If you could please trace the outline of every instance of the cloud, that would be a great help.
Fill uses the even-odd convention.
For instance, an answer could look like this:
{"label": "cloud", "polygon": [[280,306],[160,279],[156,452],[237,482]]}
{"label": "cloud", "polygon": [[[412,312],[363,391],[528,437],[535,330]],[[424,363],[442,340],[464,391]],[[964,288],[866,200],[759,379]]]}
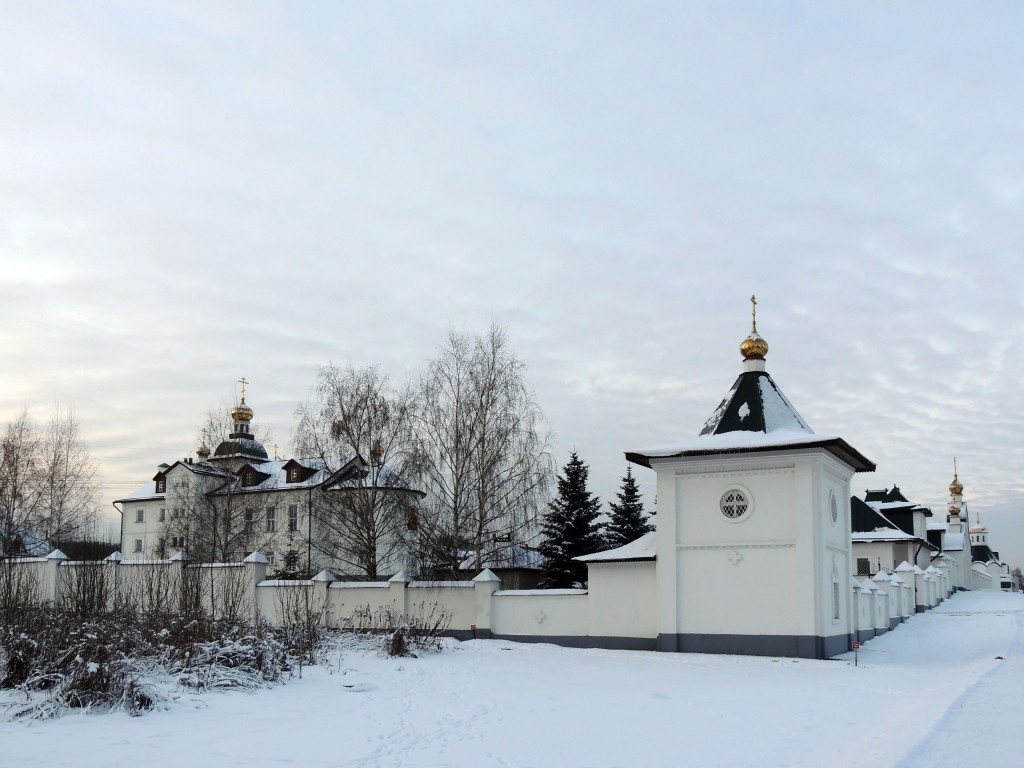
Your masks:
{"label": "cloud", "polygon": [[[0,127],[0,250],[5,266],[0,350],[7,362],[0,414],[74,401],[112,480],[146,479],[155,463],[186,454],[205,410],[247,375],[257,416],[283,445],[318,367],[330,360],[377,364],[398,379],[417,374],[449,328],[482,330],[492,318],[507,325],[555,434],[556,460],[576,446],[602,499],[614,496],[628,449],[697,433],[739,370],[737,345],[749,329],[748,296],[759,294],[759,327],[771,346],[767,367],[816,431],[841,434],[880,465],[872,484],[898,483],[916,499],[942,509],[952,455],[960,456],[968,492],[992,511],[993,537],[1021,497],[1011,460],[1023,426],[1014,409],[1024,298],[1017,281],[1024,151],[1017,8],[1008,5],[983,15],[951,7],[725,8],[652,3],[636,7],[448,4],[319,8],[155,3],[83,9],[67,3],[19,4],[0,28],[0,95],[13,118]],[[1024,559],[1024,535],[1005,552]]]}

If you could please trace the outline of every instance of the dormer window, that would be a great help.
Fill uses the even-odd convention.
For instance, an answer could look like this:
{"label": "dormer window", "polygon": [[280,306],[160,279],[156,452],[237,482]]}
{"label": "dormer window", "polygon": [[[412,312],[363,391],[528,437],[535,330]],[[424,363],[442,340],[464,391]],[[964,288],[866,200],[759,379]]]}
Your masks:
{"label": "dormer window", "polygon": [[300,471],[298,467],[291,467],[288,471],[288,482],[291,483],[299,482],[301,478],[300,477]]}
{"label": "dormer window", "polygon": [[255,478],[255,474],[252,470],[247,470],[243,475],[243,485],[248,486],[254,485],[256,481]]}
{"label": "dormer window", "polygon": [[156,487],[155,492],[159,494],[166,493],[166,477],[160,477],[156,479]]}

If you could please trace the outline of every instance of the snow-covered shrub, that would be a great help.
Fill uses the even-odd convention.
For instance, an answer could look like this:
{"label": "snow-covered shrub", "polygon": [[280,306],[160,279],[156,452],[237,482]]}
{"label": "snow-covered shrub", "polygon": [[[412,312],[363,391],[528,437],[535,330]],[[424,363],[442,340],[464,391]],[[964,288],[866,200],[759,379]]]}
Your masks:
{"label": "snow-covered shrub", "polygon": [[310,664],[315,662],[315,655],[324,638],[323,613],[324,597],[314,597],[312,590],[301,588],[285,588],[278,590],[278,610],[282,640],[292,654],[296,655],[300,664]]}
{"label": "snow-covered shrub", "polygon": [[436,603],[431,604],[421,603],[409,614],[400,613],[395,606],[383,606],[374,611],[368,605],[355,611],[349,622],[352,631],[368,634],[383,634],[381,649],[385,655],[394,657],[415,656],[419,653],[440,651],[451,620],[451,611]]}
{"label": "snow-covered shrub", "polygon": [[26,703],[14,716],[37,718],[55,716],[69,709],[105,709],[138,714],[159,704],[174,685],[196,690],[263,687],[279,681],[287,665],[286,649],[277,632],[265,626],[172,615],[159,622],[154,615],[124,610],[84,620],[75,611],[39,606],[35,612],[0,626],[0,687],[18,689],[26,693]]}

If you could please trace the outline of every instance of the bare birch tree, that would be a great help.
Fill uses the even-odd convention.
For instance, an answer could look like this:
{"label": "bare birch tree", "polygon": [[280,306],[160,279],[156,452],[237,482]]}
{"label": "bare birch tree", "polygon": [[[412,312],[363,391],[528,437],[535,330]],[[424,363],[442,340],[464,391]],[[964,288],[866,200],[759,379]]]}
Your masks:
{"label": "bare birch tree", "polygon": [[548,437],[542,412],[527,387],[524,363],[510,350],[504,329],[493,323],[485,334],[472,338],[450,331],[447,342],[422,379],[419,394],[418,445],[425,489],[428,494],[421,530],[434,569],[441,574],[454,575],[467,558],[477,571],[487,562],[511,565],[516,553],[536,542],[539,518],[553,471]]}
{"label": "bare birch tree", "polygon": [[340,572],[358,574],[370,580],[407,566],[406,557],[410,539],[409,528],[415,528],[418,494],[408,483],[414,473],[415,447],[413,436],[414,401],[411,387],[397,388],[375,367],[356,368],[350,364],[345,369],[331,364],[320,369],[314,389],[315,402],[302,405],[296,411],[299,421],[295,439],[297,454],[320,461],[330,478],[316,491],[313,503],[315,532],[313,545],[332,567]]}
{"label": "bare birch tree", "polygon": [[58,407],[44,431],[39,432],[26,409],[8,425],[0,442],[0,548],[4,555],[21,554],[27,537],[38,537],[53,546],[92,534],[97,515],[95,503],[97,465],[82,441],[75,413]]}
{"label": "bare birch tree", "polygon": [[98,512],[95,502],[97,465],[82,441],[75,412],[58,407],[39,441],[41,473],[39,528],[42,536],[55,547],[59,547],[61,543],[85,538],[93,534]]}
{"label": "bare birch tree", "polygon": [[39,502],[39,479],[41,471],[39,459],[39,437],[26,409],[7,426],[0,444],[0,555],[9,556],[22,554],[22,539],[34,525]]}

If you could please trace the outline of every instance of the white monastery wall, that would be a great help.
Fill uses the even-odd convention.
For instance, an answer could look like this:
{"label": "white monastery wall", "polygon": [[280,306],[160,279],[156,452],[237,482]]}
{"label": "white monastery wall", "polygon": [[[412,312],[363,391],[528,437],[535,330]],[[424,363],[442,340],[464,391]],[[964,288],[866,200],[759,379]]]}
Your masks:
{"label": "white monastery wall", "polygon": [[494,634],[514,639],[518,636],[527,637],[552,637],[556,636],[582,638],[589,635],[590,616],[587,590],[527,590],[523,591],[497,591],[493,594],[491,628]]}
{"label": "white monastery wall", "polygon": [[588,592],[589,634],[598,637],[654,638],[657,634],[656,566],[654,561],[591,563],[589,569]]}

